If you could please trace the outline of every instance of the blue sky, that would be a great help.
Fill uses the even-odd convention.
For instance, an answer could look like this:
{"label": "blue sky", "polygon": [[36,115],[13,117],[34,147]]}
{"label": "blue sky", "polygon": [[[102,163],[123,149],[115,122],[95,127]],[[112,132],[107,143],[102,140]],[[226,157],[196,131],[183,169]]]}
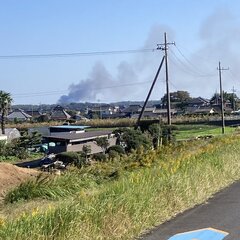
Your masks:
{"label": "blue sky", "polygon": [[[157,43],[163,42],[163,32],[167,32],[169,41],[175,41],[177,46],[170,46],[169,54],[170,91],[187,90],[194,97],[198,96],[209,97],[218,90],[218,82],[217,69],[218,61],[222,62],[223,67],[230,67],[230,71],[223,72],[224,90],[229,91],[234,87],[240,91],[239,75],[239,48],[238,44],[240,37],[239,20],[240,4],[238,0],[168,0],[104,0],[100,1],[94,0],[83,1],[79,0],[46,0],[36,1],[26,0],[16,1],[10,0],[8,1],[0,1],[0,56],[16,55],[87,52],[155,48]],[[74,101],[108,102],[123,100],[141,100],[145,98],[163,53],[159,51],[146,53],[97,55],[59,58],[0,58],[0,89],[12,93],[15,104],[25,104],[56,103],[62,95],[66,96],[61,100]],[[153,93],[152,99],[160,99],[165,92],[164,75],[164,70],[160,75],[159,81]]]}

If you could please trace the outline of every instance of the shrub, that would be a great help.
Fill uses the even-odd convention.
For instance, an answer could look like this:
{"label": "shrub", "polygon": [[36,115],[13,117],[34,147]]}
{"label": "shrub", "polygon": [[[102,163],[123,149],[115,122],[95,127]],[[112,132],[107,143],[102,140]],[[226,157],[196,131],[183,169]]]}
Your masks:
{"label": "shrub", "polygon": [[74,152],[63,152],[61,153],[60,153],[56,155],[56,159],[59,159],[57,160],[64,162],[62,163],[71,164],[78,164],[81,157],[78,153]]}
{"label": "shrub", "polygon": [[93,158],[94,160],[103,162],[107,160],[107,158],[105,154],[103,153],[95,153],[94,155],[93,153]]}
{"label": "shrub", "polygon": [[25,159],[30,156],[29,155],[25,148],[21,147],[18,143],[18,139],[14,139],[12,142],[8,143],[7,143],[4,141],[0,141],[0,153],[1,159],[2,161],[7,160],[11,160],[15,158],[13,157],[20,159]]}
{"label": "shrub", "polygon": [[114,145],[114,146],[109,147],[107,151],[107,153],[110,153],[112,151],[116,152],[120,155],[123,155],[125,152],[122,146],[118,145]]}
{"label": "shrub", "polygon": [[146,149],[148,149],[151,145],[150,139],[148,138],[146,134],[143,133],[139,130],[130,129],[126,129],[128,128],[122,129],[121,128],[114,131],[114,132],[118,139],[117,140],[121,145],[125,146],[125,150],[126,152],[130,152],[133,150],[137,149],[141,146],[142,146]]}
{"label": "shrub", "polygon": [[110,150],[108,153],[108,155],[110,159],[114,159],[118,157],[119,155],[119,153],[118,152],[114,150]]}

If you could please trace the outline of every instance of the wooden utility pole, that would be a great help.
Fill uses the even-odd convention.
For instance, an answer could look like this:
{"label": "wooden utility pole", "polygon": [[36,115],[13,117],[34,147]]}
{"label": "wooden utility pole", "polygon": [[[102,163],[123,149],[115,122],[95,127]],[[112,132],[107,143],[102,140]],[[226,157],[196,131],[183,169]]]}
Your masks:
{"label": "wooden utility pole", "polygon": [[165,57],[165,61],[166,77],[166,84],[167,100],[167,105],[168,121],[168,125],[171,125],[171,108],[170,95],[169,88],[168,71],[168,66],[167,49],[167,36],[165,31],[164,36],[164,45]]}
{"label": "wooden utility pole", "polygon": [[167,102],[167,115],[168,125],[171,125],[171,106],[170,97],[169,84],[168,67],[168,59],[167,55],[168,45],[175,45],[175,42],[170,43],[168,42],[167,41],[167,34],[165,31],[164,36],[164,43],[162,44],[158,44],[158,49],[164,50],[165,60],[166,79],[166,86]]}
{"label": "wooden utility pole", "polygon": [[221,68],[221,63],[219,60],[219,68],[218,66],[219,74],[220,89],[221,105],[221,109],[222,125],[222,134],[226,133],[225,132],[225,126],[224,111],[224,101],[223,96],[222,83],[222,79],[221,72],[224,70],[229,70],[229,68],[227,69]]}
{"label": "wooden utility pole", "polygon": [[150,96],[154,87],[154,86],[156,82],[161,69],[165,58],[165,56],[163,56],[163,57],[160,64],[154,79],[150,89],[149,91],[146,99],[143,106],[138,118],[136,127],[138,128],[140,125],[140,121],[144,112]]}

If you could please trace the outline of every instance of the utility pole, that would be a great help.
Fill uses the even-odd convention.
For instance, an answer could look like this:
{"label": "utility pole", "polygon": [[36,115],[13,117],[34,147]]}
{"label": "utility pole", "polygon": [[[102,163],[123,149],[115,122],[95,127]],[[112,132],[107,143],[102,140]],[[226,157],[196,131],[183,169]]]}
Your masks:
{"label": "utility pole", "polygon": [[171,106],[170,97],[169,84],[168,67],[168,60],[167,55],[168,45],[175,45],[175,42],[167,42],[167,35],[165,31],[164,36],[164,43],[162,44],[157,44],[158,47],[156,48],[159,50],[163,50],[164,52],[165,58],[165,62],[166,78],[166,86],[167,102],[167,113],[168,125],[171,125]]}
{"label": "utility pole", "polygon": [[156,83],[157,79],[162,67],[165,57],[164,55],[163,57],[160,64],[154,79],[150,89],[149,91],[146,99],[143,106],[138,118],[136,127],[138,128],[140,125],[140,121],[142,116],[144,112],[150,96],[154,87],[155,83]]}
{"label": "utility pole", "polygon": [[224,101],[223,97],[222,82],[222,78],[221,74],[222,76],[221,72],[224,70],[229,70],[229,68],[225,69],[227,68],[223,68],[221,67],[221,63],[219,60],[219,67],[217,68],[219,72],[220,89],[221,103],[221,108],[222,124],[222,134],[226,133],[225,132],[225,126],[224,111]]}

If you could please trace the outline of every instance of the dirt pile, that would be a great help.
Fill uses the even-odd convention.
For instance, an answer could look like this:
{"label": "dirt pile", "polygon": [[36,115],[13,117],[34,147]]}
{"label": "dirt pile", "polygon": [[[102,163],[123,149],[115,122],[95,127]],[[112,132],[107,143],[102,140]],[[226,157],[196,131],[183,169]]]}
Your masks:
{"label": "dirt pile", "polygon": [[0,197],[2,197],[6,191],[17,186],[18,185],[22,182],[30,178],[38,175],[39,173],[38,171],[31,169],[25,168],[21,168],[9,163],[0,163]]}

